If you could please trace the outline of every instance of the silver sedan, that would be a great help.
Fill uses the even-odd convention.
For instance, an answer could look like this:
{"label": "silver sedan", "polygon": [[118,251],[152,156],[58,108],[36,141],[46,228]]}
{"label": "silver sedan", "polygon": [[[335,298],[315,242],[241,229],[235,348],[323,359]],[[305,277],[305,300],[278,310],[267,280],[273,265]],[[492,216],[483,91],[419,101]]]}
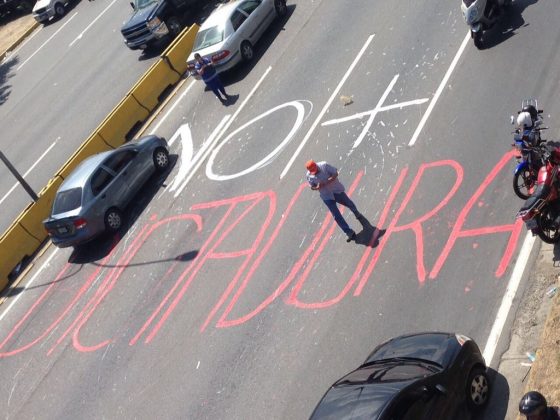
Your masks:
{"label": "silver sedan", "polygon": [[237,0],[221,6],[212,13],[201,26],[195,39],[193,49],[187,60],[190,72],[196,79],[201,78],[194,71],[195,59],[193,54],[198,53],[203,57],[211,59],[217,71],[222,72],[231,68],[242,61],[252,61],[254,54],[253,47],[277,16],[284,16],[287,12],[286,0]]}
{"label": "silver sedan", "polygon": [[169,155],[167,143],[163,138],[151,135],[129,143],[114,150],[97,154],[86,159],[78,165],[60,186],[55,197],[50,217],[42,221],[53,243],[59,247],[75,246],[90,240],[105,231],[114,232],[122,227],[124,216],[123,211],[131,200],[155,171],[165,172],[169,165]]}

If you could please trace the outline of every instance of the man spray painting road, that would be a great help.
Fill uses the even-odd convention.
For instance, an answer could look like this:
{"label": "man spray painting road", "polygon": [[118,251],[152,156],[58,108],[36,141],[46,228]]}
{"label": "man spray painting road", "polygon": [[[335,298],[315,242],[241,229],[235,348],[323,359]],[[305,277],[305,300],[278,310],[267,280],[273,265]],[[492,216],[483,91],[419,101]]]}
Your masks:
{"label": "man spray painting road", "polygon": [[356,234],[354,230],[350,228],[337,206],[337,203],[349,208],[355,216],[357,220],[361,221],[364,217],[358,210],[356,206],[347,195],[343,185],[338,179],[338,170],[334,167],[326,162],[317,162],[310,160],[306,163],[307,173],[307,180],[312,190],[319,190],[321,198],[333,216],[336,222],[347,236],[347,243],[356,239]]}

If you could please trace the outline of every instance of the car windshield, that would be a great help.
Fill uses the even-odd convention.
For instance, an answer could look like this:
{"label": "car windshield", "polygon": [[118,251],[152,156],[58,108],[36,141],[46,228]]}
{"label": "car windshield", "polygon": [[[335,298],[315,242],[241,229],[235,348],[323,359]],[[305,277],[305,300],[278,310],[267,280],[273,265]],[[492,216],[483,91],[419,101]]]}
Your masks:
{"label": "car windshield", "polygon": [[196,36],[194,44],[193,51],[197,51],[211,46],[216,44],[222,41],[224,37],[224,28],[221,26],[215,26],[198,32]]}
{"label": "car windshield", "polygon": [[153,3],[157,1],[158,0],[134,0],[134,5],[136,10],[144,8]]}
{"label": "car windshield", "polygon": [[67,212],[75,209],[81,207],[82,188],[78,187],[58,192],[55,198],[53,206],[53,214],[59,214]]}

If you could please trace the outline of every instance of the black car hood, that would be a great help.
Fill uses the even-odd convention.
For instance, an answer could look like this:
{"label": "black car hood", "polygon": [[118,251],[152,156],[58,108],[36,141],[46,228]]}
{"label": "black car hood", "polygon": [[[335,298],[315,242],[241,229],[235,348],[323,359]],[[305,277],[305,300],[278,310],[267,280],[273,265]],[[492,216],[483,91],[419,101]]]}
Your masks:
{"label": "black car hood", "polygon": [[151,19],[154,15],[160,4],[159,2],[154,2],[141,9],[136,10],[126,23],[122,26],[121,30],[125,30],[132,27],[136,26],[139,24],[146,22]]}
{"label": "black car hood", "polygon": [[350,419],[354,420],[361,419],[376,419],[383,411],[392,399],[394,395],[414,381],[408,381],[389,384],[341,385],[336,385],[330,388],[316,408],[310,419],[331,419],[335,420]]}
{"label": "black car hood", "polygon": [[455,334],[445,333],[422,333],[420,334],[408,335],[395,338],[377,347],[370,355],[364,364],[379,360],[397,358],[411,358],[427,360],[436,363],[444,368],[448,367],[461,347],[458,342]]}

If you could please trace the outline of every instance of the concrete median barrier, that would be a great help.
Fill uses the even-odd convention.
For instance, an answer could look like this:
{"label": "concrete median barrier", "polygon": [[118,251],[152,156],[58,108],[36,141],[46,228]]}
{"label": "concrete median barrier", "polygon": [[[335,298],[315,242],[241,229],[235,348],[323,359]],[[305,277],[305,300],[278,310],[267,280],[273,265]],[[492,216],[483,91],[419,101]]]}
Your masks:
{"label": "concrete median barrier", "polygon": [[186,61],[192,49],[196,35],[199,29],[199,26],[195,24],[189,28],[184,30],[164,52],[161,56],[168,60],[170,66],[180,74],[184,74],[187,69]]}
{"label": "concrete median barrier", "polygon": [[164,93],[169,91],[173,85],[180,80],[181,75],[171,69],[164,59],[160,59],[150,67],[150,68],[129,93],[133,97],[143,106],[150,111],[154,110],[160,102]]}
{"label": "concrete median barrier", "polygon": [[0,238],[0,255],[2,255],[2,262],[0,266],[0,289],[4,289],[8,284],[10,275],[17,266],[27,257],[32,256],[41,244],[41,241],[34,237],[19,224],[20,216],[4,233]]}
{"label": "concrete median barrier", "polygon": [[139,126],[149,115],[151,110],[141,104],[130,92],[113,110],[97,128],[96,134],[100,136],[106,144],[114,148],[119,146],[130,140],[135,128]]}

